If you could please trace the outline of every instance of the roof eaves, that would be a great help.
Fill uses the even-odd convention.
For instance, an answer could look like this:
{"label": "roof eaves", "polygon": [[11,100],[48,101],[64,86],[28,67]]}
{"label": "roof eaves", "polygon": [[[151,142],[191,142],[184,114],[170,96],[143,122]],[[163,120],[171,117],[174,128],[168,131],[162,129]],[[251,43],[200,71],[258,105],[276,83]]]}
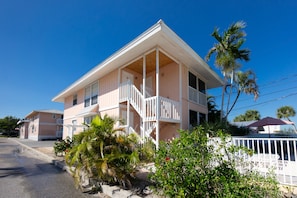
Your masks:
{"label": "roof eaves", "polygon": [[117,51],[108,58],[96,66],[80,78],[65,89],[52,99],[53,102],[64,102],[64,96],[70,91],[74,89],[80,84],[91,76],[98,72],[109,65],[110,63],[114,61],[119,57],[123,55],[133,48],[141,43],[145,40],[157,33],[161,30],[161,25],[164,24],[162,20],[159,20],[156,24],[151,27],[140,35],[126,45]]}

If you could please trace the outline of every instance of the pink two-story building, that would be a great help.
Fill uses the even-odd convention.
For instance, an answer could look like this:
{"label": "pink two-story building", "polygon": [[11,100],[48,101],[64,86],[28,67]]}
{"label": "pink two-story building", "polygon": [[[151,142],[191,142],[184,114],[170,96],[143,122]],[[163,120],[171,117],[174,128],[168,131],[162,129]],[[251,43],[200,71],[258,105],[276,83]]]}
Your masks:
{"label": "pink two-story building", "polygon": [[63,112],[58,110],[35,110],[26,115],[26,117],[18,122],[20,135],[20,138],[25,139],[29,139],[38,141],[40,140],[57,139],[62,138],[63,128]]}
{"label": "pink two-story building", "polygon": [[70,137],[84,129],[82,123],[89,123],[94,116],[98,114],[102,115],[107,114],[112,117],[121,119],[123,123],[119,122],[118,125],[126,128],[127,133],[136,132],[143,138],[147,137],[151,138],[158,147],[159,140],[166,140],[178,136],[178,129],[187,129],[206,120],[208,111],[206,89],[222,86],[222,81],[218,75],[208,66],[198,54],[177,35],[161,20],[104,61],[95,67],[53,98],[53,101],[64,103],[64,123],[63,138]]}

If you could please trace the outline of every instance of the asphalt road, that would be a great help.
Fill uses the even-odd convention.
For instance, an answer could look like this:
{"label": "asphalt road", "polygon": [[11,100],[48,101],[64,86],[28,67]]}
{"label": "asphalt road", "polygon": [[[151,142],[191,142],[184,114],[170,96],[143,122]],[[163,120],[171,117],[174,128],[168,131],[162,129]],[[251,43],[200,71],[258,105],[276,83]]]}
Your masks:
{"label": "asphalt road", "polygon": [[27,150],[23,150],[17,143],[5,138],[0,138],[0,198],[16,198],[20,197],[25,198],[64,198],[72,197],[70,198],[93,197],[92,195],[84,194],[79,190],[75,189],[73,178],[67,173],[49,163],[38,158],[34,154]]}

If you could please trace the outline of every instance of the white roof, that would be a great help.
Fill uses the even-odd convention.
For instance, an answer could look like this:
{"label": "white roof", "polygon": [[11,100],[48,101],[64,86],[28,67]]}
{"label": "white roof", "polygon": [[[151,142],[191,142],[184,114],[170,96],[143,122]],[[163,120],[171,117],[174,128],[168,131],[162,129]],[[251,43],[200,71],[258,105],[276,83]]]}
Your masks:
{"label": "white roof", "polygon": [[63,111],[52,109],[47,109],[43,110],[34,110],[24,117],[26,118],[30,116],[31,115],[35,114],[36,113],[41,113],[39,112],[43,113],[47,113],[58,114],[63,115]]}
{"label": "white roof", "polygon": [[157,46],[164,50],[178,61],[184,64],[201,75],[205,78],[208,88],[213,88],[217,87],[222,86],[223,82],[221,78],[217,75],[201,57],[176,34],[160,19],[158,22],[139,36],[119,50],[112,55],[104,61],[96,66],[60,93],[52,99],[52,101],[59,102],[64,102],[65,97],[73,94],[79,90],[110,72],[120,67],[136,58]]}

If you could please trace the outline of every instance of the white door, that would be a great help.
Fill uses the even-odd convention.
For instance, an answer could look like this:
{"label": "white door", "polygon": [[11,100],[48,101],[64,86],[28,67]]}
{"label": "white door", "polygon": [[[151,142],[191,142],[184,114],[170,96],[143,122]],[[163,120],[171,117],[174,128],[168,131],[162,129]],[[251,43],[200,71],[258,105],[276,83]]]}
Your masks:
{"label": "white door", "polygon": [[[152,76],[148,77],[147,77],[145,82],[146,86],[146,88],[145,93],[146,91],[145,97],[147,98],[153,96],[153,89],[152,82],[153,84],[152,77]],[[141,92],[143,92],[143,84],[139,85],[141,86]]]}
{"label": "white door", "polygon": [[121,81],[122,83],[128,81],[130,81],[133,85],[134,79],[134,78],[133,74],[127,72],[122,70],[122,76]]}

